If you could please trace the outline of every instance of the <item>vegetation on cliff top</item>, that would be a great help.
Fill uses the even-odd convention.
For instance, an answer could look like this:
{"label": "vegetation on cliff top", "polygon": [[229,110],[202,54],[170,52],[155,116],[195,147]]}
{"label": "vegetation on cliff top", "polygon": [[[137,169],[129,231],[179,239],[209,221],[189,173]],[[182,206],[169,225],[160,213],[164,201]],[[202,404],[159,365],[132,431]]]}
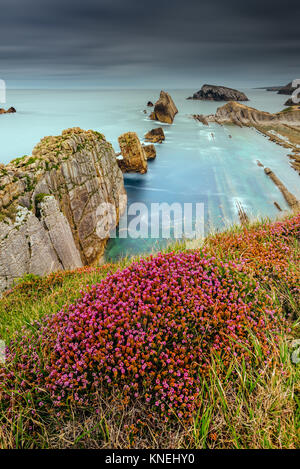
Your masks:
{"label": "vegetation on cliff top", "polygon": [[93,150],[96,143],[101,142],[102,147],[111,149],[112,147],[110,143],[106,141],[104,135],[99,132],[91,130],[85,131],[77,127],[63,130],[62,135],[44,137],[34,148],[31,155],[25,155],[19,158],[16,158],[6,165],[0,165],[0,221],[10,218],[13,219],[6,210],[13,211],[15,215],[19,198],[27,193],[31,193],[45,173],[59,168],[62,162],[66,161],[74,154],[83,150]]}
{"label": "vegetation on cliff top", "polygon": [[5,447],[174,447],[223,448],[293,448],[298,446],[297,431],[299,416],[296,411],[299,396],[297,366],[290,361],[292,343],[298,329],[300,267],[299,262],[299,241],[300,215],[282,221],[237,228],[208,238],[200,249],[188,250],[182,245],[173,246],[168,252],[132,263],[128,259],[118,265],[108,265],[55,274],[45,278],[29,276],[0,299],[0,334],[8,343],[6,366],[2,366],[0,387],[1,409],[0,446]]}

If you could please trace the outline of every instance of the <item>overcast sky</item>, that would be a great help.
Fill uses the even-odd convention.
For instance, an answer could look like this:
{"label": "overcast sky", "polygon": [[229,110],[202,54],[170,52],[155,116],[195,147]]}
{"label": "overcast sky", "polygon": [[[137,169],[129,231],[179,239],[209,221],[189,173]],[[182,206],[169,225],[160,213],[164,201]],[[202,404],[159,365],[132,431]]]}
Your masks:
{"label": "overcast sky", "polygon": [[204,82],[244,87],[283,84],[295,78],[300,78],[299,56],[300,44],[300,1],[254,0],[160,0],[147,2],[143,0],[0,0],[0,78],[6,79],[8,87],[47,86],[68,86],[154,88],[200,88]]}

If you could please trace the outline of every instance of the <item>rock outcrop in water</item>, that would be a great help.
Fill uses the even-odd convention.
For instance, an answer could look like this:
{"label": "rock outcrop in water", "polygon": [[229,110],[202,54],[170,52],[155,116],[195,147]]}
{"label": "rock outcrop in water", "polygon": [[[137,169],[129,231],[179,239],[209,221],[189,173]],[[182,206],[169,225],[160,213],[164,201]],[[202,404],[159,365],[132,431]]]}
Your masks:
{"label": "rock outcrop in water", "polygon": [[16,109],[13,107],[11,107],[7,110],[3,109],[5,108],[0,108],[0,114],[16,113]]}
{"label": "rock outcrop in water", "polygon": [[121,135],[118,140],[121,152],[123,159],[118,159],[119,166],[123,172],[138,172],[142,174],[147,173],[147,159],[144,150],[138,137],[135,132],[128,132]]}
{"label": "rock outcrop in water", "polygon": [[208,122],[207,118],[202,114],[198,115],[193,115],[193,118],[198,121],[202,123],[203,125],[207,125],[207,126],[209,125]]}
{"label": "rock outcrop in water", "polygon": [[292,149],[292,153],[288,155],[291,160],[291,166],[300,173],[300,106],[294,106],[274,114],[258,110],[240,103],[234,102],[230,102],[217,109],[216,114],[206,116],[207,122],[215,122],[221,125],[226,124],[235,124],[241,127],[244,126],[254,127],[259,131],[265,135],[272,141],[286,148]]}
{"label": "rock outcrop in water", "polygon": [[264,126],[285,125],[300,126],[300,110],[294,108],[290,110],[288,109],[274,114],[263,111],[232,101],[217,109],[216,114],[212,115],[206,116],[208,122],[216,122],[220,124],[228,124],[232,123],[241,126]]}
{"label": "rock outcrop in water", "polygon": [[270,86],[272,87],[263,88],[261,89],[265,89],[267,91],[271,91],[273,92],[281,90],[284,87],[282,86]]}
{"label": "rock outcrop in water", "polygon": [[99,207],[104,203],[109,203],[115,208],[116,218],[113,222],[114,227],[118,222],[119,217],[126,207],[126,196],[122,173],[118,166],[113,148],[101,133],[74,128],[63,131],[62,135],[55,137],[46,137],[34,148],[32,155],[17,159],[6,166],[0,166],[0,290],[7,288],[17,279],[28,273],[44,275],[57,270],[75,268],[83,265],[95,263],[101,258],[108,236],[100,237],[97,229],[106,219]]}
{"label": "rock outcrop in water", "polygon": [[152,160],[156,158],[156,150],[154,145],[152,144],[150,145],[143,145],[143,149],[147,160]]}
{"label": "rock outcrop in water", "polygon": [[158,128],[153,129],[146,133],[144,138],[146,139],[144,140],[154,143],[162,143],[165,139],[165,135],[163,130],[162,127],[158,127]]}
{"label": "rock outcrop in water", "polygon": [[161,91],[159,100],[155,103],[154,110],[150,115],[150,119],[166,123],[173,124],[175,115],[179,112],[173,100],[169,94],[163,91]]}
{"label": "rock outcrop in water", "polygon": [[222,86],[220,86],[205,84],[198,92],[194,93],[192,97],[187,99],[201,100],[224,101],[248,101],[247,97],[244,93],[234,89]]}
{"label": "rock outcrop in water", "polygon": [[288,190],[285,186],[270,168],[265,168],[264,171],[266,175],[270,177],[270,178],[278,188],[281,192],[286,201],[292,210],[296,211],[297,213],[300,209],[300,203],[296,197],[291,193]]}
{"label": "rock outcrop in water", "polygon": [[278,91],[278,94],[289,95],[291,95],[297,87],[295,87],[293,86],[293,82],[291,82],[286,85],[286,86],[281,87]]}

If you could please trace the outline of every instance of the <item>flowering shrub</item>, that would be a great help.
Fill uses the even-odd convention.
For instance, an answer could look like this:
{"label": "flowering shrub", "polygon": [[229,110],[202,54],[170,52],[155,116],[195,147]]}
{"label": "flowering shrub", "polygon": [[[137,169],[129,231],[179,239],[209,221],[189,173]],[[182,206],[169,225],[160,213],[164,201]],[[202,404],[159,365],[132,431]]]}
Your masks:
{"label": "flowering shrub", "polygon": [[240,232],[230,232],[220,233],[208,240],[207,253],[219,251],[221,257],[237,259],[243,264],[243,270],[272,287],[281,282],[283,278],[291,293],[297,297],[300,293],[299,280],[300,271],[299,248],[295,250],[295,241],[300,239],[300,214],[299,214],[285,220],[252,227],[243,227]]}
{"label": "flowering shrub", "polygon": [[97,392],[108,399],[115,389],[126,403],[138,399],[146,405],[152,415],[159,414],[166,420],[174,414],[180,418],[189,419],[197,406],[201,380],[208,374],[212,351],[219,356],[224,366],[234,357],[245,362],[246,366],[257,366],[258,359],[254,352],[252,334],[258,339],[263,359],[268,360],[272,351],[267,336],[271,331],[276,337],[281,325],[280,314],[275,311],[270,298],[260,290],[258,283],[244,274],[243,267],[232,262],[222,262],[201,252],[181,252],[162,255],[140,261],[121,271],[111,274],[98,284],[90,287],[77,302],[35,325],[35,331],[25,332],[21,338],[17,337],[8,350],[7,368],[0,370],[0,394],[7,407],[29,395],[41,410],[49,404],[49,396],[55,407],[62,411],[69,402],[82,406],[93,404]]}

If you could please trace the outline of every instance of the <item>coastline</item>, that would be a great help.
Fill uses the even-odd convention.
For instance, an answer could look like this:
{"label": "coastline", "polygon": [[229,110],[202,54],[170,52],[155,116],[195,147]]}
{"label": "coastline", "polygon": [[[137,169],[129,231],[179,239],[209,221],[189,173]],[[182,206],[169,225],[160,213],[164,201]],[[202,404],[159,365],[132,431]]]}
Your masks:
{"label": "coastline", "polygon": [[[279,112],[272,114],[234,101],[230,101],[217,109],[216,114],[206,115],[193,115],[194,120],[198,121],[207,126],[209,123],[214,122],[222,126],[235,126],[252,128],[257,130],[257,132],[267,137],[269,141],[273,142],[282,147],[287,149],[291,149],[292,152],[287,155],[291,160],[290,165],[300,176],[300,141],[299,114],[300,106],[293,108],[289,107]],[[269,168],[265,168],[265,172],[279,189],[291,208],[296,212],[299,208],[300,202],[281,181],[273,171]],[[259,160],[258,166],[265,167]],[[278,203],[274,201],[274,205],[278,208]]]}

